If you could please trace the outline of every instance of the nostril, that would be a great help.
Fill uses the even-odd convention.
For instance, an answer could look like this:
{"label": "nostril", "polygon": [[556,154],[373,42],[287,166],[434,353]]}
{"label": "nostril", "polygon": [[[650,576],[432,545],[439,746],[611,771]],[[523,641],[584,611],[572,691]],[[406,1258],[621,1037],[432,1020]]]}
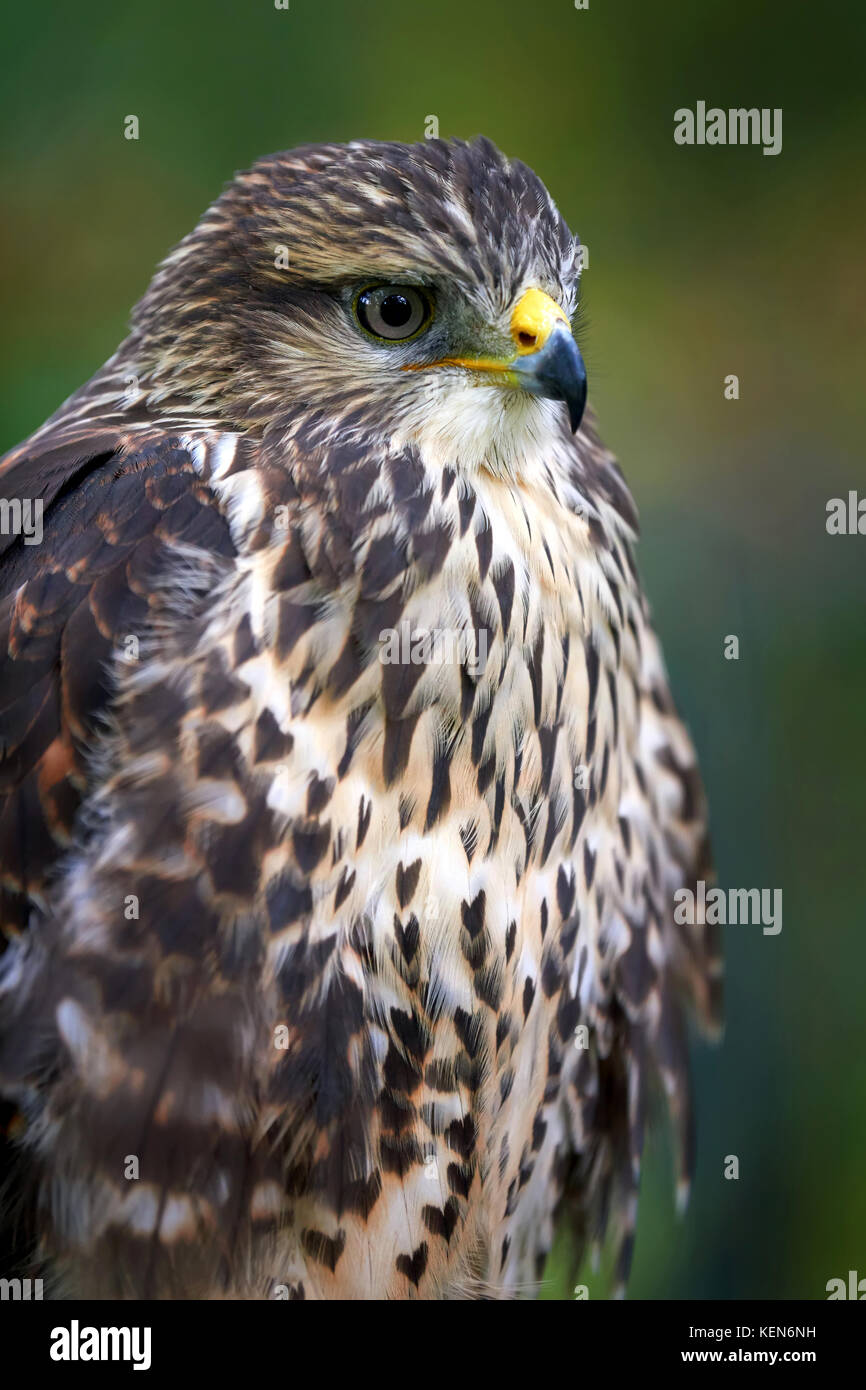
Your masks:
{"label": "nostril", "polygon": [[519,346],[528,348],[536,346],[537,342],[537,335],[526,331],[520,331],[518,335]]}

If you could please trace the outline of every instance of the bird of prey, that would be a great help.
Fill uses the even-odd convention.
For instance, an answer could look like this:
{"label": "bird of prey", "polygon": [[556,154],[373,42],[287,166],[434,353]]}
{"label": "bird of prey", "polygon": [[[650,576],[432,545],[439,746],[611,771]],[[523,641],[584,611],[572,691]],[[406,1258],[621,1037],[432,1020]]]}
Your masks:
{"label": "bird of prey", "polygon": [[1,845],[4,952],[0,969],[0,1082],[5,1120],[4,1241],[23,1270],[43,1272],[52,1296],[335,1299],[516,1297],[536,1292],[559,1214],[572,1223],[576,1252],[607,1237],[624,1280],[632,1246],[643,1132],[654,1094],[665,1092],[680,1143],[679,1183],[687,1184],[692,1158],[686,1028],[690,1012],[710,1026],[719,1013],[720,969],[712,928],[674,923],[673,893],[709,874],[704,796],[689,737],[677,716],[633,558],[637,515],[619,468],[596,435],[576,336],[580,248],[537,175],[480,140],[312,145],[264,159],[236,178],[156,272],[123,343],[103,368],[2,463]]}

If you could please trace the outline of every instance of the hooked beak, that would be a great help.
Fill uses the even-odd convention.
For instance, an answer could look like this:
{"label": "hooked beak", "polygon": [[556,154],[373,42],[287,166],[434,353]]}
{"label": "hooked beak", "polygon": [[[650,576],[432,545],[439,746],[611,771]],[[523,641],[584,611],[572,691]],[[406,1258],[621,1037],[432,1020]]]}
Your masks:
{"label": "hooked beak", "polygon": [[[552,298],[541,290],[530,288],[521,297],[511,315],[510,330],[516,349],[516,356],[502,359],[457,357],[443,359],[431,366],[461,366],[477,371],[500,374],[510,386],[519,387],[536,396],[563,401],[567,405],[572,432],[577,433],[586,406],[587,384],[585,367],[566,314]],[[407,370],[420,370],[424,364],[412,364]]]}
{"label": "hooked beak", "polygon": [[587,385],[584,363],[564,311],[551,297],[536,289],[528,289],[514,308],[511,320],[511,332],[518,349],[518,356],[510,365],[510,371],[522,387],[535,395],[564,401],[567,405],[572,432],[576,433],[581,421],[586,403]]}
{"label": "hooked beak", "polygon": [[586,372],[581,354],[567,323],[555,325],[541,348],[518,359],[511,367],[521,386],[534,395],[564,401],[567,405],[572,432],[576,433],[583,417],[587,394]]}

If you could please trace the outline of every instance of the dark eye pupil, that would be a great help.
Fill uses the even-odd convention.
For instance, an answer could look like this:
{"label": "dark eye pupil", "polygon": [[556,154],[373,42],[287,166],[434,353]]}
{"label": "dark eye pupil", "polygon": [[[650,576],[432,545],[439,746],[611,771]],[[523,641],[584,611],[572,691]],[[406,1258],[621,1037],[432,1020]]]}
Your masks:
{"label": "dark eye pupil", "polygon": [[412,307],[407,298],[400,294],[390,294],[383,299],[380,308],[381,317],[384,323],[390,327],[397,328],[404,326],[410,319],[412,312]]}

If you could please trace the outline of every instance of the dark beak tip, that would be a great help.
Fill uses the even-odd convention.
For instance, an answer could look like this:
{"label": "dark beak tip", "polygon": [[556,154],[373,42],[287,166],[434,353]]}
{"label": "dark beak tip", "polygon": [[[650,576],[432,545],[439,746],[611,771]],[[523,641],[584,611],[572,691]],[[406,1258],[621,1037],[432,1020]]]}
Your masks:
{"label": "dark beak tip", "polygon": [[542,348],[522,360],[517,370],[524,378],[524,386],[535,394],[563,401],[567,406],[572,433],[576,434],[584,416],[587,394],[586,372],[582,357],[570,330],[557,328]]}
{"label": "dark beak tip", "polygon": [[581,371],[580,379],[576,389],[569,390],[566,400],[572,433],[576,435],[582,422],[585,412],[587,396],[587,387],[585,371]]}

